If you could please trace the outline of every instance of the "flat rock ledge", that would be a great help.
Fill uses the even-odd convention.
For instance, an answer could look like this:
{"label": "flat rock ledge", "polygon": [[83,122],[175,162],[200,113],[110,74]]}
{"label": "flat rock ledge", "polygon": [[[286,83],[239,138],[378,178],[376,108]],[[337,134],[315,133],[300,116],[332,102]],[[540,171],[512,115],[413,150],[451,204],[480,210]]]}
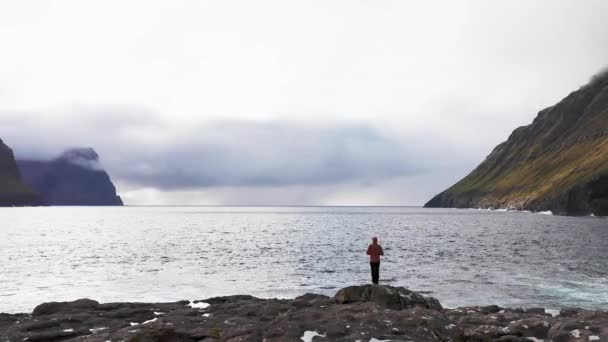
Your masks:
{"label": "flat rock ledge", "polygon": [[402,287],[363,285],[340,289],[333,298],[316,294],[306,294],[291,300],[263,299],[245,295],[218,297],[195,301],[182,301],[171,303],[111,303],[101,304],[88,298],[70,302],[54,302],[41,304],[30,314],[0,314],[0,342],[46,341],[137,342],[210,342],[255,341],[281,342],[300,341],[311,342],[334,341],[383,342],[424,341],[499,341],[503,342],[544,341],[564,342],[569,341],[591,341],[608,342],[608,312],[565,307],[555,318],[541,308],[513,309],[491,306],[444,309],[437,299],[425,296]]}

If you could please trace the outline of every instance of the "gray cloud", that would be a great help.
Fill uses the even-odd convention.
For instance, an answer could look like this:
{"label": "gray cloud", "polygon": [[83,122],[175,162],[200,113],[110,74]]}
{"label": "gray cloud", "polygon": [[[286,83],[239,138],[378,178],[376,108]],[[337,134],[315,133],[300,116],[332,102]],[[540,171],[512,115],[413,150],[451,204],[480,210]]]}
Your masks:
{"label": "gray cloud", "polygon": [[[364,186],[397,178],[417,175],[428,170],[443,153],[438,151],[440,143],[426,144],[417,136],[404,137],[390,135],[365,122],[322,123],[318,122],[264,121],[213,121],[173,130],[165,123],[156,120],[154,113],[135,112],[130,116],[126,110],[115,111],[115,107],[62,115],[62,119],[32,119],[37,115],[21,115],[20,123],[15,126],[15,118],[4,114],[0,119],[0,134],[13,146],[18,157],[43,159],[52,158],[64,149],[79,146],[91,146],[100,153],[102,162],[115,180],[133,187],[149,187],[164,190],[183,190],[216,187],[274,187],[345,184],[354,182]],[[142,117],[150,118],[141,122]]]}
{"label": "gray cloud", "polygon": [[169,149],[142,157],[135,156],[136,164],[117,170],[117,176],[126,179],[131,182],[168,189],[178,189],[194,187],[227,186],[269,186],[333,184],[355,180],[369,182],[379,179],[392,178],[420,172],[420,166],[408,159],[408,152],[402,142],[385,136],[368,126],[352,124],[327,126],[316,124],[294,124],[287,122],[253,123],[235,122],[216,122],[200,128]]}
{"label": "gray cloud", "polygon": [[13,148],[18,158],[49,159],[57,156],[67,148],[92,147],[100,154],[102,165],[109,173],[127,204],[342,204],[419,204],[468,171],[480,157],[479,150],[465,149],[453,142],[453,137],[426,130],[404,132],[394,131],[365,120],[320,121],[270,120],[210,120],[176,124],[166,116],[141,108],[115,106],[83,107],[79,106],[47,115],[32,112],[9,113],[0,111],[0,136]]}

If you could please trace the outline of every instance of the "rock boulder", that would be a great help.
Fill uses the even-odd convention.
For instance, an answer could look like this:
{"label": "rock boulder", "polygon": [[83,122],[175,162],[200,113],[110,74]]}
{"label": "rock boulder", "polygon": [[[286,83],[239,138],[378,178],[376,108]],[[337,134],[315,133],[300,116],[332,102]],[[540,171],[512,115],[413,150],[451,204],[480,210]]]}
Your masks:
{"label": "rock boulder", "polygon": [[423,296],[420,294],[407,289],[403,287],[395,287],[383,285],[362,285],[360,286],[352,286],[339,290],[334,297],[337,303],[342,304],[366,302],[372,302],[380,305],[388,309],[399,310],[409,309],[419,307],[436,310],[442,310],[442,306],[436,298]]}

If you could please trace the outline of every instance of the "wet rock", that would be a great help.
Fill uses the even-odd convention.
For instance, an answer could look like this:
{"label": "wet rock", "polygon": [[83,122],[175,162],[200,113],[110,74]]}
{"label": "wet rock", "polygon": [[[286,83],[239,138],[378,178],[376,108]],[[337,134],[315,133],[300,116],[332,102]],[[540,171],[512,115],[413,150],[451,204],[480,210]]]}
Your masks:
{"label": "wet rock", "polygon": [[516,321],[510,322],[507,328],[512,334],[519,336],[541,338],[539,339],[546,338],[548,333],[550,324],[548,319],[543,316],[535,316],[531,317],[527,317]]}
{"label": "wet rock", "polygon": [[310,293],[306,293],[306,294],[295,298],[292,305],[299,307],[316,306],[329,305],[333,302],[331,298],[327,296],[323,295],[316,294]]}
{"label": "wet rock", "polygon": [[549,338],[556,342],[567,341],[599,341],[601,342],[608,341],[608,312],[602,311],[597,311],[574,308],[561,309],[559,316],[554,317],[548,335]]}
{"label": "wet rock", "polygon": [[496,339],[496,341],[501,342],[534,342],[534,340],[523,337],[516,336],[512,335],[506,335],[504,336],[499,337],[501,338]]}
{"label": "wet rock", "polygon": [[56,330],[52,331],[37,332],[33,333],[28,337],[27,341],[38,342],[59,341],[63,340],[67,340],[70,338],[78,336],[78,332],[74,331],[63,331]]}
{"label": "wet rock", "polygon": [[246,300],[259,300],[258,298],[248,295],[232,295],[234,296],[230,296],[216,297],[210,298],[203,301],[196,301],[193,303],[204,302],[210,304],[218,304],[232,302],[236,302]]}
{"label": "wet rock", "polygon": [[128,342],[155,342],[159,341],[166,342],[198,342],[200,339],[184,333],[177,332],[174,327],[158,326],[153,327],[146,327],[135,329],[124,329],[118,333],[113,335],[112,338]]}
{"label": "wet rock", "polygon": [[545,310],[544,308],[528,308],[524,310],[527,313],[531,313],[541,315],[548,315]]}
{"label": "wet rock", "polygon": [[580,309],[571,307],[561,308],[559,316],[564,317],[568,317],[577,315],[579,313]]}
{"label": "wet rock", "polygon": [[339,290],[335,297],[336,302],[340,304],[344,304],[362,302],[373,302],[389,309],[400,310],[418,307],[422,307],[430,309],[438,310],[442,309],[441,305],[437,299],[430,297],[425,297],[420,294],[402,287],[383,286],[375,285],[364,285],[360,286],[352,286]]}
{"label": "wet rock", "polygon": [[35,315],[20,314],[14,315],[0,314],[0,342],[42,341],[101,342],[111,341],[188,342],[194,341],[221,342],[282,342],[301,341],[304,336],[314,336],[314,342],[331,341],[343,342],[359,340],[365,342],[375,339],[382,341],[499,341],[503,342],[574,341],[608,341],[608,312],[577,309],[568,309],[556,317],[547,316],[542,309],[512,309],[489,306],[437,310],[429,299],[407,289],[387,286],[357,286],[340,290],[334,298],[313,294],[306,294],[293,300],[265,299],[242,295],[238,296],[216,297],[199,301],[184,301],[169,303],[113,303],[101,304],[88,299],[62,303],[45,303],[35,309]]}
{"label": "wet rock", "polygon": [[452,310],[445,310],[448,317],[454,319],[457,325],[463,329],[467,338],[475,340],[509,340],[513,338],[509,337],[502,338],[506,336],[527,337],[541,340],[546,339],[551,325],[551,317],[545,314],[541,314],[541,310],[535,309],[531,310],[517,309],[505,309],[497,307],[473,307],[469,308],[460,308]]}
{"label": "wet rock", "polygon": [[51,315],[49,314],[61,313],[80,312],[88,310],[94,310],[99,304],[98,302],[93,300],[87,299],[81,299],[71,302],[54,302],[44,303],[37,306],[34,310],[32,314],[34,316]]}

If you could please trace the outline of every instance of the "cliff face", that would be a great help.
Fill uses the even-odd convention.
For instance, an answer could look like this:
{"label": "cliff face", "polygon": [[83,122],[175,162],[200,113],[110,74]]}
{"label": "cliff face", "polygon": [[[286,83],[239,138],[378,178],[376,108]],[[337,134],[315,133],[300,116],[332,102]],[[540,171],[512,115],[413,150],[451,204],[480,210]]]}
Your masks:
{"label": "cliff face", "polygon": [[458,207],[507,208],[537,211],[550,210],[557,214],[570,215],[608,215],[608,72],[604,72],[554,106],[542,110],[530,125],[515,129],[506,142],[497,146],[487,158],[473,171],[459,182],[430,200],[424,207]]}
{"label": "cliff face", "polygon": [[0,206],[33,206],[42,204],[39,197],[21,181],[20,174],[12,150],[0,140]]}
{"label": "cliff face", "polygon": [[121,206],[122,202],[108,174],[104,171],[99,162],[99,157],[93,149],[73,149],[65,152],[59,157],[50,161],[28,160],[18,160],[18,166],[21,171],[24,182],[38,193],[46,204],[51,205],[105,206]]}

